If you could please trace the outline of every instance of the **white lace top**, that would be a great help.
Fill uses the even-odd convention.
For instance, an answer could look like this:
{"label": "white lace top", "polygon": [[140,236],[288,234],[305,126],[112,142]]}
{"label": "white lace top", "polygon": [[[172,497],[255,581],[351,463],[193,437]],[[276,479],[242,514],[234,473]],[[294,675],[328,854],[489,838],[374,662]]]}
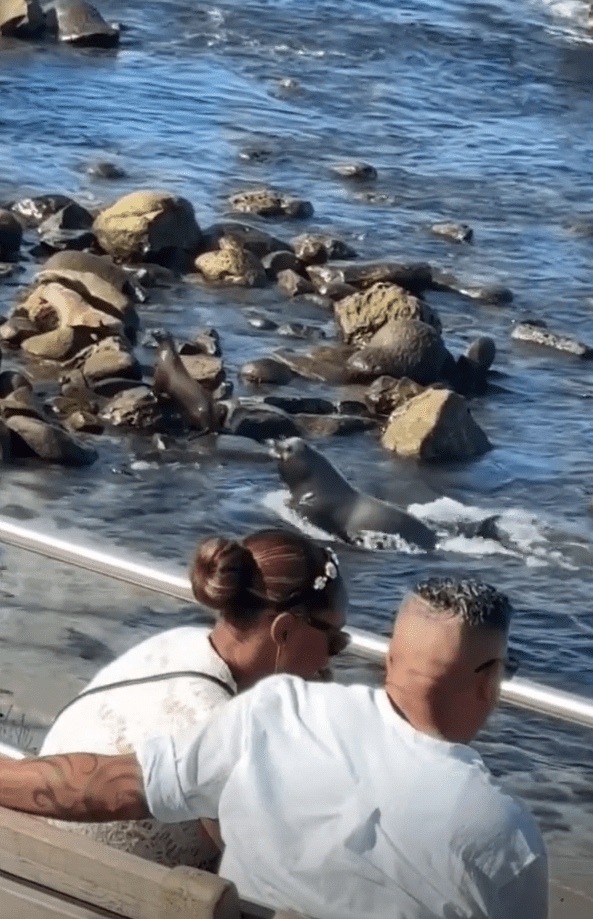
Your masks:
{"label": "white lace top", "polygon": [[[132,752],[149,737],[161,735],[179,735],[206,719],[213,710],[229,700],[231,694],[216,683],[199,676],[185,675],[100,691],[77,699],[58,716],[43,742],[40,755],[79,751],[109,754]],[[83,692],[93,688],[122,681],[181,671],[200,671],[222,681],[234,695],[238,689],[229,669],[210,644],[208,627],[188,626],[168,630],[141,642],[99,671]],[[205,867],[218,853],[200,824],[193,820],[172,826],[149,820],[93,824],[58,822],[61,827],[96,838],[105,843],[171,867],[180,864]]]}

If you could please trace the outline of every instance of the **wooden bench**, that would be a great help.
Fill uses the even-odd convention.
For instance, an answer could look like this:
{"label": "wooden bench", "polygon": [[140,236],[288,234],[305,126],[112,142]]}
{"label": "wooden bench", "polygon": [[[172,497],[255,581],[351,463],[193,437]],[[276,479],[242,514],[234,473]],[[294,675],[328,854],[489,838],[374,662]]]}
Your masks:
{"label": "wooden bench", "polygon": [[290,919],[297,919],[297,914],[267,909],[240,900],[234,884],[216,875],[187,867],[165,868],[147,860],[108,847],[86,837],[57,828],[43,819],[0,808],[0,918],[5,919],[138,919]]}

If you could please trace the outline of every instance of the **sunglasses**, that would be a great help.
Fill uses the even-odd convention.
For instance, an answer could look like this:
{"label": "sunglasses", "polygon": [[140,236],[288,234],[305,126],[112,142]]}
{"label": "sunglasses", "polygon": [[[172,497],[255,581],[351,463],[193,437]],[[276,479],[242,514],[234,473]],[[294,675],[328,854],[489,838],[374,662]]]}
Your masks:
{"label": "sunglasses", "polygon": [[505,658],[496,657],[489,660],[477,667],[474,672],[477,673],[483,671],[498,662],[502,662],[504,666],[504,675],[505,679],[511,679],[517,672],[520,666],[520,661],[516,658],[510,655]]}
{"label": "sunglasses", "polygon": [[316,629],[327,633],[328,647],[328,654],[331,658],[344,651],[351,641],[351,637],[348,633],[325,621],[309,615],[305,616],[299,616],[293,613],[291,614],[300,619],[312,627]]}

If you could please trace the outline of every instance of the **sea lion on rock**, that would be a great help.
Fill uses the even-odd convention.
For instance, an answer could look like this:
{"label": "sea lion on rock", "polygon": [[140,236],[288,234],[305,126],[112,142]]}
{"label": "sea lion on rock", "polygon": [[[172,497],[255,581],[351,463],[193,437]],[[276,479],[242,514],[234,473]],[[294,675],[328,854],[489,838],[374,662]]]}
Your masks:
{"label": "sea lion on rock", "polygon": [[158,350],[154,373],[153,390],[156,396],[165,395],[171,399],[189,424],[205,433],[212,431],[217,427],[214,407],[210,396],[201,384],[190,376],[179,355],[172,338],[169,334],[157,336]]}
{"label": "sea lion on rock", "polygon": [[363,532],[371,531],[400,536],[406,542],[425,550],[434,550],[437,539],[436,534],[419,520],[400,508],[363,493],[352,487],[321,453],[298,437],[292,437],[273,445],[272,455],[278,460],[279,473],[291,491],[291,506],[310,523],[351,543]]}

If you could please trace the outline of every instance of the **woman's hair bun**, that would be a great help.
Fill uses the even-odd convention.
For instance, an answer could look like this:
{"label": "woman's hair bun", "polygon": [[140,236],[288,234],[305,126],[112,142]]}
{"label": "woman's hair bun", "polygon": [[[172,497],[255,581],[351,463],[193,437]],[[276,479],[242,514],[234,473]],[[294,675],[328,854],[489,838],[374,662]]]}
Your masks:
{"label": "woman's hair bun", "polygon": [[[218,612],[234,612],[247,599],[246,592],[258,586],[258,570],[251,551],[236,541],[220,537],[211,537],[200,543],[196,550],[190,570],[190,578],[194,595],[198,601]],[[253,605],[252,597],[249,605]]]}

